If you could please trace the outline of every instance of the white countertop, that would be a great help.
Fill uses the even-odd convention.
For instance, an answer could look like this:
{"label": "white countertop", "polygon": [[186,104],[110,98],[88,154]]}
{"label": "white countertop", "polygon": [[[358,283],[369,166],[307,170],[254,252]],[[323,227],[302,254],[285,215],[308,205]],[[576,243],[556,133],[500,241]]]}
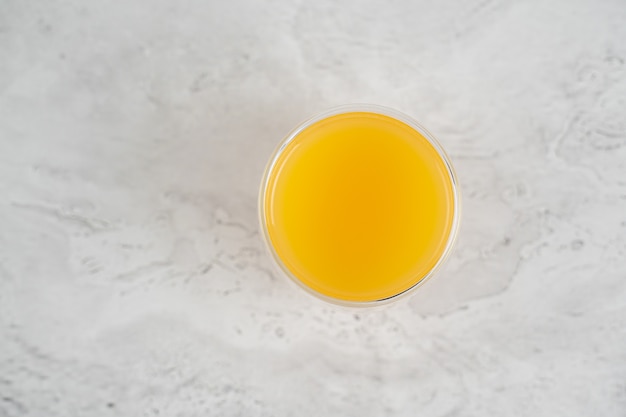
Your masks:
{"label": "white countertop", "polygon": [[[569,416],[625,416],[626,404],[626,3],[620,0],[497,1],[271,1],[141,0],[128,2],[4,0],[0,8],[0,416]],[[332,106],[356,102],[378,103],[406,112],[427,127],[448,150],[459,174],[465,203],[459,243],[445,270],[411,297],[379,310],[342,310],[312,298],[273,271],[257,231],[256,196],[262,170],[276,142],[303,119]]]}

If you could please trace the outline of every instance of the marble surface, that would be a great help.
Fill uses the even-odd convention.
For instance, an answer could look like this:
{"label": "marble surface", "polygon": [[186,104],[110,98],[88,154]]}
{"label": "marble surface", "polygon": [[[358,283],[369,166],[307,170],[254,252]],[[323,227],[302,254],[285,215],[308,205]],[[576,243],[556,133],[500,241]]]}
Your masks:
{"label": "marble surface", "polygon": [[[0,416],[605,416],[626,416],[626,3],[622,0],[530,0],[362,1],[142,0],[121,2],[1,0],[0,13]],[[366,101],[396,108],[415,117],[440,139],[456,165],[464,196],[463,222],[457,247],[445,270],[412,297],[373,311],[338,308],[309,297],[274,271],[257,232],[256,197],[262,169],[275,144],[300,121],[331,106]]]}

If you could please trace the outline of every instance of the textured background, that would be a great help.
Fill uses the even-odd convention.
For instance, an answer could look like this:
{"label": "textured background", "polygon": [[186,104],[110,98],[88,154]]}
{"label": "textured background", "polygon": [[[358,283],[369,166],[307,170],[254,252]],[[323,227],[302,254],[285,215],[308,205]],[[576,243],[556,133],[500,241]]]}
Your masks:
{"label": "textured background", "polygon": [[[86,1],[0,0],[0,417],[23,416],[625,416],[626,401],[626,3],[622,0],[503,1],[499,0],[225,1],[189,0]],[[328,107],[351,102],[370,102],[394,107],[415,117],[439,138],[455,162],[464,194],[463,224],[457,248],[445,270],[412,297],[378,310],[345,310],[316,301],[273,272],[257,231],[256,195],[262,169],[275,144],[301,120]]]}

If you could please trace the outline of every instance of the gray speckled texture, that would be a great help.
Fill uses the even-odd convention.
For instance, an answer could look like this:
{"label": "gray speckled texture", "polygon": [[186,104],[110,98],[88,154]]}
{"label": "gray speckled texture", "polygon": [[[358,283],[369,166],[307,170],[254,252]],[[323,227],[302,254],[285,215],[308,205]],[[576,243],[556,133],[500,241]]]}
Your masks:
{"label": "gray speckled texture", "polygon": [[[497,1],[270,1],[142,0],[121,2],[1,0],[0,13],[0,416],[533,416],[625,416],[626,401],[626,3],[621,0]],[[458,245],[445,270],[412,297],[376,310],[346,310],[312,299],[273,271],[257,232],[256,195],[262,169],[275,144],[301,120],[328,107],[351,102],[370,102],[394,107],[416,118],[438,137],[455,163],[464,193],[463,223]]]}

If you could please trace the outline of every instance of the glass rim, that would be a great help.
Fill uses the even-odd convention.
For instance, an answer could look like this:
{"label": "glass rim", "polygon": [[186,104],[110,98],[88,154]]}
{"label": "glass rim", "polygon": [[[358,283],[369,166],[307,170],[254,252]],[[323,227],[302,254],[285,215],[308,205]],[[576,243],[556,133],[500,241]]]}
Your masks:
{"label": "glass rim", "polygon": [[[457,238],[460,225],[461,211],[461,196],[457,176],[450,159],[441,145],[430,132],[413,119],[400,111],[380,105],[368,104],[347,104],[330,108],[313,116],[302,122],[282,139],[274,150],[265,168],[260,186],[258,198],[258,215],[264,243],[267,250],[270,254],[275,267],[288,277],[291,281],[314,297],[335,305],[347,307],[372,307],[391,303],[412,294],[438,271],[449,257]],[[401,121],[421,134],[435,149],[447,168],[448,175],[452,185],[453,203],[453,214],[452,223],[447,241],[444,249],[434,266],[414,284],[408,288],[393,295],[382,299],[369,301],[356,301],[340,299],[323,294],[313,289],[304,283],[288,269],[276,251],[269,235],[265,205],[268,184],[275,165],[285,148],[304,130],[314,124],[327,118],[337,115],[354,112],[360,112],[378,114]]]}

